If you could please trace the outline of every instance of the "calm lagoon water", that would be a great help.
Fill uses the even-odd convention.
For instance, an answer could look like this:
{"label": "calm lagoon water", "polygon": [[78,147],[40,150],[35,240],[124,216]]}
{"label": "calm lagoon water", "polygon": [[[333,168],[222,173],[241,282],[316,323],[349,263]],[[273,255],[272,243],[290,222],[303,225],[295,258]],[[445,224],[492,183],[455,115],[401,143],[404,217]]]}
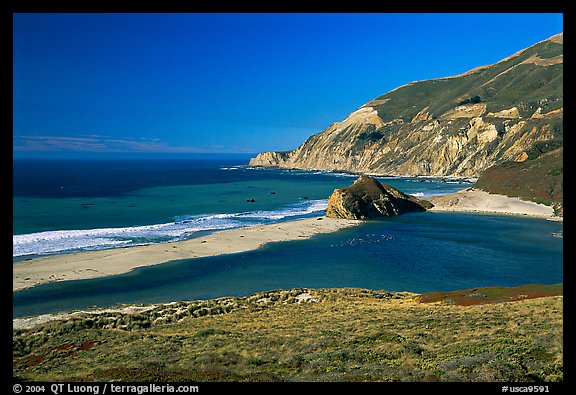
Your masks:
{"label": "calm lagoon water", "polygon": [[[355,287],[415,292],[444,291],[492,285],[510,286],[531,283],[558,283],[563,281],[562,223],[523,217],[473,214],[424,212],[372,221],[353,228],[298,241],[276,243],[255,251],[200,259],[175,261],[108,278],[53,283],[14,293],[13,316],[18,317],[97,306],[102,307],[126,303],[149,303],[246,295],[265,290],[298,287]],[[37,174],[31,161],[15,163],[13,256],[18,259],[39,255],[184,239],[209,231],[322,215],[332,189],[350,185],[357,176],[341,173],[244,168],[241,161],[87,161],[71,166],[69,161],[52,162],[43,166],[51,176]],[[378,178],[402,191],[420,196],[448,193],[471,186],[463,181],[405,178]]]}

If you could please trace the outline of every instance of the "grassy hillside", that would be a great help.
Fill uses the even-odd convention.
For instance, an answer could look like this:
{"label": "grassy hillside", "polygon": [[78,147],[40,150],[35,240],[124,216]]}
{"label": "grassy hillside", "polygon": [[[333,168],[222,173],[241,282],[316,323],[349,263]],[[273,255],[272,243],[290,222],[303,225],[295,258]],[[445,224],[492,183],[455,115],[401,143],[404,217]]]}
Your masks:
{"label": "grassy hillside", "polygon": [[105,313],[46,323],[31,329],[15,330],[13,334],[13,373],[17,379],[53,381],[71,380],[122,381],[507,381],[561,381],[563,377],[562,313],[563,309],[562,284],[553,286],[532,285],[521,288],[492,288],[420,295],[356,289],[300,289],[266,292],[243,298],[224,298],[206,301],[173,303],[135,314]]}
{"label": "grassy hillside", "polygon": [[556,148],[563,145],[563,34],[558,34],[491,65],[482,66],[456,76],[413,82],[397,88],[368,102],[340,122],[335,122],[323,131],[310,137],[297,149],[287,152],[265,152],[250,160],[250,166],[332,170],[404,176],[437,176],[478,177],[489,167],[514,160],[541,144],[553,144]]}
{"label": "grassy hillside", "polygon": [[549,205],[554,207],[557,215],[563,215],[563,147],[542,154],[539,152],[547,147],[536,147],[531,151],[527,153],[527,159],[522,162],[508,162],[490,167],[481,174],[474,187],[492,193],[516,197]]}
{"label": "grassy hillside", "polygon": [[372,104],[383,120],[389,121],[395,118],[412,119],[423,107],[429,107],[430,114],[435,117],[441,115],[457,105],[473,102],[486,103],[488,112],[497,112],[514,106],[518,107],[523,118],[529,118],[539,106],[545,113],[563,106],[563,64],[552,62],[544,67],[530,60],[536,57],[540,59],[553,59],[563,54],[563,44],[549,40],[545,40],[528,48],[518,55],[510,57],[490,66],[456,77],[416,82],[399,88],[375,99]]}

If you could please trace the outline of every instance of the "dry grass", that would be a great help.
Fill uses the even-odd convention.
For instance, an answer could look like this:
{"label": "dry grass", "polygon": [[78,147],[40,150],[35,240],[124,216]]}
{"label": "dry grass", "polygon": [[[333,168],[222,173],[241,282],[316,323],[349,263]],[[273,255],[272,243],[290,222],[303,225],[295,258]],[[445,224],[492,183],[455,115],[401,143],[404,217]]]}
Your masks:
{"label": "dry grass", "polygon": [[159,307],[151,311],[131,315],[110,313],[47,323],[31,329],[14,331],[14,374],[18,379],[52,381],[72,380],[121,381],[532,381],[559,381],[563,380],[562,311],[562,295],[517,300],[513,302],[459,306],[447,301],[420,303],[418,295],[350,289],[333,289],[323,290],[297,289],[263,293],[244,298],[229,298],[200,302],[183,302]]}

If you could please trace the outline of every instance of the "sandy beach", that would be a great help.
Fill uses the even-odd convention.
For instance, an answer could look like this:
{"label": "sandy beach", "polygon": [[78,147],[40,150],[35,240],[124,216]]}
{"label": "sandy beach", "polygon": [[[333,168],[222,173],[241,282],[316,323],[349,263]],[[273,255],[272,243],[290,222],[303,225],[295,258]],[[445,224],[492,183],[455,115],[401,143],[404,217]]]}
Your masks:
{"label": "sandy beach", "polygon": [[16,262],[13,263],[13,292],[48,282],[96,278],[125,273],[139,267],[148,266],[175,260],[197,258],[248,251],[260,248],[267,243],[302,239],[356,225],[361,222],[321,217],[316,217],[287,222],[221,231],[205,236],[184,241],[131,247],[56,255]]}
{"label": "sandy beach", "polygon": [[[139,267],[148,266],[175,260],[188,259],[243,252],[260,248],[267,243],[294,240],[305,238],[318,234],[331,232],[361,223],[360,221],[316,217],[287,222],[221,231],[185,241],[57,255],[15,262],[13,264],[13,292],[48,282],[97,278],[125,273]],[[486,192],[469,188],[452,194],[432,197],[428,199],[435,205],[430,211],[493,213],[511,215],[523,215],[549,219],[562,220],[555,216],[551,207],[501,195],[490,194]]]}
{"label": "sandy beach", "polygon": [[431,197],[427,199],[435,205],[430,211],[468,212],[489,213],[494,213],[512,215],[524,215],[559,220],[560,218],[554,216],[554,211],[552,207],[503,195],[491,194],[487,192],[475,189],[470,188],[451,194]]}

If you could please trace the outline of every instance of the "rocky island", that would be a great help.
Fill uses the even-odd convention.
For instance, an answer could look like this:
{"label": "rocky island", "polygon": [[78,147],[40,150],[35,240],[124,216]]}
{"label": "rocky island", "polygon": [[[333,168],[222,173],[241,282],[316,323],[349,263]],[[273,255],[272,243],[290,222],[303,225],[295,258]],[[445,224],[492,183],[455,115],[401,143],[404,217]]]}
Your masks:
{"label": "rocky island", "polygon": [[336,189],[329,198],[326,212],[326,216],[332,218],[336,218],[360,220],[383,216],[401,215],[406,212],[413,211],[424,211],[428,208],[432,208],[432,204],[426,201],[404,193],[367,175],[362,175],[349,187]]}

